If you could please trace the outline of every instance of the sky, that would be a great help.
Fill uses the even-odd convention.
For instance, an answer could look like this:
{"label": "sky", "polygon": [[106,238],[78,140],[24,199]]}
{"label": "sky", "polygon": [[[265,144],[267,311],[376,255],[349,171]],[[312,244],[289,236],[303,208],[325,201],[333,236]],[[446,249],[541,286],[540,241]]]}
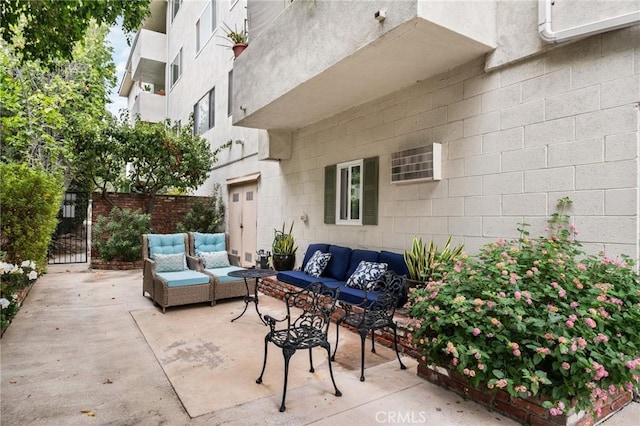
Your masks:
{"label": "sky", "polygon": [[120,109],[127,109],[127,98],[121,97],[118,94],[119,86],[125,71],[130,48],[119,24],[112,27],[107,38],[114,50],[113,55],[113,61],[116,65],[117,81],[116,86],[112,89],[110,97],[112,103],[107,105],[107,109],[112,112],[115,116],[119,116]]}

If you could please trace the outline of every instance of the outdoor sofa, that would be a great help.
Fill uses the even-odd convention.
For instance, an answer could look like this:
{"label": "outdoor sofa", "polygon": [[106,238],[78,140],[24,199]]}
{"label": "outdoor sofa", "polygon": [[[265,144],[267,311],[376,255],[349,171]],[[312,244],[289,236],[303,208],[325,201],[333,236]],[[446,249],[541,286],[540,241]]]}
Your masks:
{"label": "outdoor sofa", "polygon": [[[409,273],[402,254],[385,251],[377,251],[351,248],[323,243],[309,244],[304,256],[301,269],[292,271],[282,271],[277,274],[278,280],[301,288],[305,288],[314,282],[319,281],[332,288],[338,287],[340,291],[338,297],[340,301],[354,305],[358,305],[364,300],[365,292],[368,300],[375,300],[379,294],[371,284],[379,279],[369,279],[370,273],[366,269],[362,273],[362,286],[349,285],[349,280],[360,266],[360,272],[362,271],[361,262],[372,265],[375,270],[375,264],[385,264],[387,273],[380,275],[380,279],[386,275],[393,274],[404,277]],[[330,254],[328,262],[318,277],[306,272],[313,269],[307,266],[317,251]],[[406,296],[400,297],[400,305],[406,301]]]}

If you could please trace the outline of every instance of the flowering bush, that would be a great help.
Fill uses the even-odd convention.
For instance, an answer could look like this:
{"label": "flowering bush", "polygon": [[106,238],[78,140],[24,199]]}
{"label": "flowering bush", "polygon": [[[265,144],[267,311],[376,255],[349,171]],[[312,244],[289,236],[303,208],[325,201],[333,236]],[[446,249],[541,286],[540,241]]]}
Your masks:
{"label": "flowering bush", "polygon": [[35,262],[28,260],[18,265],[4,262],[0,262],[0,328],[6,328],[19,310],[19,303],[17,291],[28,286],[33,281],[37,279],[38,275]]}
{"label": "flowering bush", "polygon": [[414,341],[428,363],[448,367],[467,377],[471,385],[495,390],[502,389],[515,397],[525,398],[539,395],[552,416],[563,414],[573,405],[578,409],[588,409],[599,415],[595,402],[621,389],[630,391],[639,389],[640,369],[640,284],[631,259],[625,256],[619,261],[602,256],[586,255],[574,238],[577,233],[572,226],[566,227],[569,218],[563,212],[572,203],[565,197],[559,201],[559,212],[553,215],[548,236],[530,239],[524,224],[519,239],[510,241],[501,240],[484,246],[476,257],[461,256],[456,262],[443,265],[444,280],[428,282],[425,288],[414,290],[410,295],[408,304]]}

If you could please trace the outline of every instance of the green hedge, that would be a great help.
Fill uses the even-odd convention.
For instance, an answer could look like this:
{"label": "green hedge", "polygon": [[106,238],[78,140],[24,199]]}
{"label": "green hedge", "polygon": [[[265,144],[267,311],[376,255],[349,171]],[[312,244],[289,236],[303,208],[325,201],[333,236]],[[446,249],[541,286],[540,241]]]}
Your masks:
{"label": "green hedge", "polygon": [[57,224],[57,216],[61,203],[64,190],[62,179],[40,169],[31,168],[24,164],[0,164],[0,205],[2,210],[0,217],[0,233],[2,240],[2,249],[6,255],[6,262],[19,263],[25,260],[35,261],[39,270],[45,270],[47,263],[47,251]]}

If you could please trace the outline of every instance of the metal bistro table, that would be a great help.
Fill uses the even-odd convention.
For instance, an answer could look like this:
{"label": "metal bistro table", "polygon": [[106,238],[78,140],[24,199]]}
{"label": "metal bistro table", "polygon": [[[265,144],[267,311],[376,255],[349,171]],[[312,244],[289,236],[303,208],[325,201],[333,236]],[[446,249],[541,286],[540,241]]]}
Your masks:
{"label": "metal bistro table", "polygon": [[[254,302],[256,311],[263,324],[267,325],[258,309],[258,283],[260,279],[264,277],[276,275],[278,271],[267,269],[246,269],[242,270],[232,271],[227,274],[230,276],[244,279],[246,288],[246,295],[244,298],[245,305],[244,309],[240,315],[230,321],[232,322],[243,316],[250,302]],[[250,292],[248,281],[249,278],[255,278],[253,297]]]}

